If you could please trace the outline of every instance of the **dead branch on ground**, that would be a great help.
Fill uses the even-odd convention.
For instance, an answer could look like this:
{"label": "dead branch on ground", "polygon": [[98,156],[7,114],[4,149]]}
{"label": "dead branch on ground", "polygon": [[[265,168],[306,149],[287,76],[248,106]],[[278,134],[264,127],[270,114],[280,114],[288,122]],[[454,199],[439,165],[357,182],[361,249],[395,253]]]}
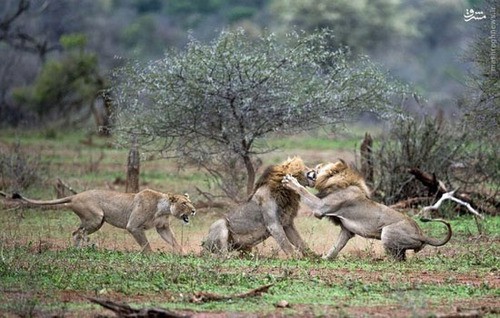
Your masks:
{"label": "dead branch on ground", "polygon": [[430,210],[437,210],[445,200],[450,200],[455,202],[461,205],[466,207],[471,213],[478,217],[482,219],[484,219],[484,217],[478,212],[468,203],[454,197],[454,194],[456,190],[454,190],[443,194],[441,197],[434,205],[425,207],[418,213],[424,213]]}
{"label": "dead branch on ground", "polygon": [[216,301],[234,299],[240,298],[255,297],[267,292],[269,288],[275,284],[269,284],[251,290],[247,292],[233,295],[223,295],[206,292],[196,292],[192,297],[190,301],[194,303],[199,303],[212,301]]}
{"label": "dead branch on ground", "polygon": [[[478,192],[470,193],[459,192],[455,189],[453,196],[455,201],[461,205],[466,207],[473,213],[470,208],[474,205],[482,212],[491,215],[497,215],[500,204],[495,198],[495,196],[491,196],[487,197]],[[441,198],[446,193],[449,191],[442,181],[438,179],[434,173],[432,174],[425,172],[417,168],[412,168],[407,171],[416,177],[415,178],[427,187],[429,192],[429,198],[435,197],[437,199]],[[478,204],[474,204],[472,197],[477,197],[483,202],[487,203],[490,207]],[[406,200],[394,204],[398,207],[404,208],[404,203]],[[411,198],[407,200],[414,200]],[[470,205],[468,208],[466,204]]]}
{"label": "dead branch on ground", "polygon": [[85,297],[90,301],[112,311],[119,317],[128,318],[126,317],[143,318],[151,317],[160,318],[184,318],[191,317],[186,315],[182,315],[160,308],[145,308],[137,309],[131,308],[128,304],[124,303],[120,303],[109,300],[105,300],[91,297]]}

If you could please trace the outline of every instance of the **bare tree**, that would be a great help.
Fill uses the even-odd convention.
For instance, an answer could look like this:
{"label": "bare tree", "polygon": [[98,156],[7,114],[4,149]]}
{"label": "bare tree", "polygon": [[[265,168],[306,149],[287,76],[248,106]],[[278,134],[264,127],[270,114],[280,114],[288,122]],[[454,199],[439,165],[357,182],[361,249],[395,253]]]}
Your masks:
{"label": "bare tree", "polygon": [[[36,32],[27,28],[25,16],[29,14],[30,8],[32,8],[32,2],[29,0],[19,0],[13,10],[7,10],[0,21],[0,41],[4,41],[14,48],[20,50],[32,53],[38,55],[41,61],[45,61],[47,54],[53,51],[62,49],[57,41],[45,36],[42,36]],[[38,10],[43,11],[45,6],[49,5],[50,1],[46,1]],[[5,5],[7,8],[13,4],[10,0]]]}

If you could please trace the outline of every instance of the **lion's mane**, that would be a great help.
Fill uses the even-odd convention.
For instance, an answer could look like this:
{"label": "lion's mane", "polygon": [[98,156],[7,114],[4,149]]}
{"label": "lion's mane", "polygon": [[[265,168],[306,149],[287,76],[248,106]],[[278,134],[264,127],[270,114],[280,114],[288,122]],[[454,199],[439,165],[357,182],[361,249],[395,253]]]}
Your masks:
{"label": "lion's mane", "polygon": [[340,189],[344,189],[350,186],[357,186],[369,199],[370,195],[370,191],[363,178],[359,173],[347,165],[342,159],[334,163],[330,163],[326,164],[320,168],[320,172],[318,172],[316,181],[315,182],[315,188],[320,192],[316,195],[321,198],[322,198],[335,191]]}
{"label": "lion's mane", "polygon": [[[334,163],[328,163],[317,168],[317,174],[315,183],[315,187],[319,192],[315,195],[319,198],[324,198],[333,192],[338,190],[345,189],[350,186],[356,186],[365,194],[367,198],[370,198],[370,191],[363,178],[359,173],[347,165],[342,159]],[[328,219],[338,226],[342,223],[336,216],[329,216]]]}
{"label": "lion's mane", "polygon": [[283,214],[294,216],[296,215],[299,207],[300,199],[300,195],[292,191],[285,188],[282,184],[282,178],[288,174],[293,175],[301,184],[305,184],[306,180],[304,172],[307,169],[303,161],[300,157],[293,157],[280,164],[267,167],[266,169],[256,183],[252,196],[261,187],[266,185],[270,188],[271,195],[275,200]]}

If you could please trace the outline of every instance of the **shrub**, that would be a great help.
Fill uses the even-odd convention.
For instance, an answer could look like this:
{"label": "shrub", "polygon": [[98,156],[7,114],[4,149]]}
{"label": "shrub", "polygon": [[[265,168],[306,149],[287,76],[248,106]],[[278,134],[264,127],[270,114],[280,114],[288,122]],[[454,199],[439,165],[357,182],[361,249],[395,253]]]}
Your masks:
{"label": "shrub", "polygon": [[4,189],[10,191],[16,191],[23,190],[41,180],[39,173],[41,166],[39,155],[33,156],[26,153],[22,150],[19,142],[18,142],[11,146],[9,150],[0,152],[0,189]]}
{"label": "shrub", "polygon": [[453,129],[452,125],[443,121],[441,117],[433,118],[426,116],[422,118],[406,118],[396,121],[388,133],[382,137],[379,147],[375,147],[374,155],[375,179],[373,187],[375,196],[387,204],[391,204],[409,198],[429,195],[427,188],[413,176],[409,173],[409,169],[416,168],[429,173],[438,173],[437,177],[449,185],[452,181],[450,174],[450,169],[459,155],[466,147],[467,136],[465,132]]}
{"label": "shrub", "polygon": [[448,190],[459,188],[463,191],[470,185],[477,185],[484,182],[486,178],[498,184],[498,174],[495,170],[492,151],[496,151],[494,147],[485,147],[482,141],[473,139],[466,128],[461,126],[444,121],[441,116],[434,118],[427,116],[421,118],[406,118],[396,121],[387,135],[383,137],[381,142],[374,152],[375,177],[374,192],[376,196],[387,204],[392,204],[408,198],[434,195],[411,174],[408,169],[417,168],[428,173],[435,174],[437,179],[443,182]]}

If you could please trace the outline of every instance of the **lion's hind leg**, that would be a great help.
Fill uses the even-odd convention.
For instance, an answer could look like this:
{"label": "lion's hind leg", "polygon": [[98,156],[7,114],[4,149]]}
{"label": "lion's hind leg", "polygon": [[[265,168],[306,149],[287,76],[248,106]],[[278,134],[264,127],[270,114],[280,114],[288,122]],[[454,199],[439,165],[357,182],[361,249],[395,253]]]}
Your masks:
{"label": "lion's hind leg", "polygon": [[213,253],[225,254],[228,252],[229,240],[229,231],[226,219],[221,219],[216,221],[210,226],[208,236],[202,241],[202,247],[207,251]]}
{"label": "lion's hind leg", "polygon": [[77,230],[72,233],[73,241],[75,247],[82,247],[87,244],[88,244],[89,240],[88,235],[92,234],[100,229],[104,223],[104,215],[103,211],[99,208],[92,209],[88,208],[82,210],[74,208],[74,211],[80,218],[81,223]]}
{"label": "lion's hind leg", "polygon": [[80,226],[72,233],[72,237],[73,245],[77,248],[84,247],[82,246],[87,244],[89,240],[86,230]]}
{"label": "lion's hind leg", "polygon": [[387,253],[399,261],[406,261],[406,250],[418,250],[422,248],[422,242],[420,236],[416,233],[414,233],[414,229],[410,226],[404,221],[402,221],[386,226],[382,229],[381,236],[382,243]]}

